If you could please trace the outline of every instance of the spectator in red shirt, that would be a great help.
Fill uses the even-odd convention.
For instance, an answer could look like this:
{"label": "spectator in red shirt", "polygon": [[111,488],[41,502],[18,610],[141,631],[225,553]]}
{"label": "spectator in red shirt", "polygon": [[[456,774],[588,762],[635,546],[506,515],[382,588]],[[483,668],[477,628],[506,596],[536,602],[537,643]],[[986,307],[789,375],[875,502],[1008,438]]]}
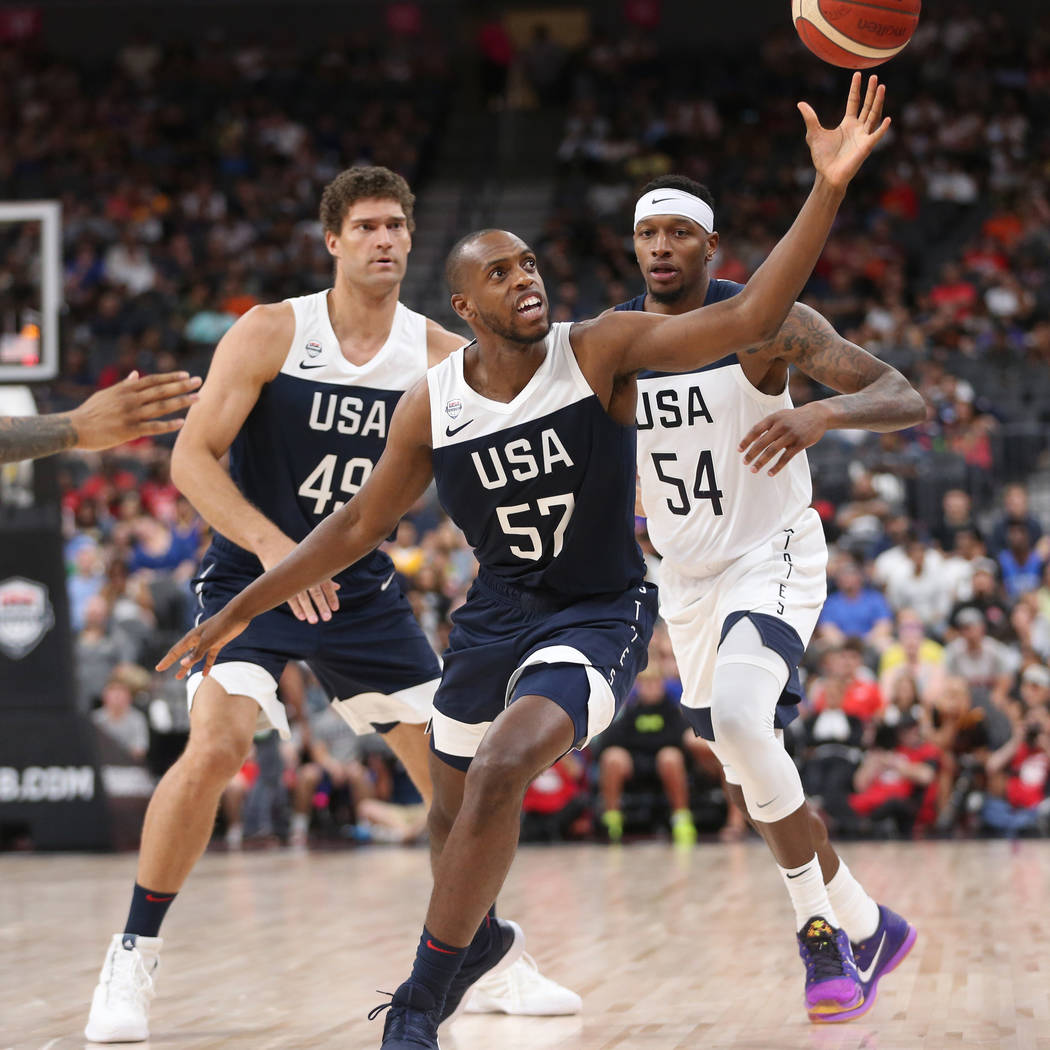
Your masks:
{"label": "spectator in red shirt", "polygon": [[831,698],[835,697],[834,706],[838,707],[847,715],[868,722],[881,711],[884,705],[883,696],[873,674],[863,665],[863,646],[858,639],[849,638],[842,645],[829,648],[821,660],[821,675],[814,684],[810,693],[813,708],[819,713],[830,705]]}

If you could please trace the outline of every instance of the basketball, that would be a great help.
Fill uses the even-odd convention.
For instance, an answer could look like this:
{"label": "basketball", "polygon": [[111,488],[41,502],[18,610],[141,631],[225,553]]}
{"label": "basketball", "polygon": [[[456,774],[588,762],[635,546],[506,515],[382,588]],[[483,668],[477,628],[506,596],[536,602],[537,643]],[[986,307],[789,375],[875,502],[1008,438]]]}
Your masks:
{"label": "basketball", "polygon": [[921,7],[921,0],[792,0],[792,19],[798,35],[809,50],[828,63],[851,69],[869,68],[882,64],[900,52],[911,38],[917,26]]}

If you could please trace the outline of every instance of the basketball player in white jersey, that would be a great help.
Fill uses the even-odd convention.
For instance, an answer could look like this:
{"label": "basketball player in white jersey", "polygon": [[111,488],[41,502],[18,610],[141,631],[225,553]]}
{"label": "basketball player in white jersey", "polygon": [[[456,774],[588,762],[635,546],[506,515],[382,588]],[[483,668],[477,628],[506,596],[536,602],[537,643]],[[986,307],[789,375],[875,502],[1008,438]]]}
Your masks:
{"label": "basketball player in white jersey", "polygon": [[[203,618],[288,554],[325,515],[343,505],[361,486],[384,450],[390,418],[401,395],[464,340],[398,302],[411,242],[413,197],[404,179],[385,168],[352,168],[334,179],[322,196],[321,217],[327,246],[336,263],[333,289],[251,310],[220,341],[197,405],[180,435],[171,464],[174,481],[216,532],[195,584]],[[255,729],[273,727],[288,737],[288,718],[277,695],[277,683],[288,660],[305,659],[355,732],[381,731],[429,804],[432,795],[425,730],[441,668],[399,587],[390,558],[377,551],[351,570],[292,597],[289,604],[260,618],[236,644],[226,648],[209,676],[193,675],[188,684],[192,728],[185,752],[161,780],[147,810],[132,902],[124,931],[113,936],[96,990],[85,1035],[97,1042],[139,1041],[148,1037],[148,1011],[161,944],[159,929],[165,913],[207,844],[221,792],[247,756]],[[579,997],[541,975],[525,960],[478,990],[481,1010],[538,1014],[575,1013],[581,1006]]]}
{"label": "basketball player in white jersey", "polygon": [[[436,792],[429,822],[436,849],[434,888],[410,976],[372,1017],[387,1009],[382,1050],[438,1050],[437,1026],[456,1009],[463,975],[499,971],[523,949],[520,928],[485,915],[505,879],[517,847],[522,797],[535,776],[609,725],[645,660],[656,604],[633,534],[636,378],[647,369],[688,372],[777,333],[819,256],[846,186],[889,124],[880,120],[884,92],[872,77],[862,106],[860,74],[856,74],[842,124],[830,131],[821,127],[812,109],[801,103],[817,177],[798,219],[738,297],[676,317],[617,312],[576,324],[551,324],[535,253],[511,232],[489,229],[466,236],[451,251],[446,270],[454,308],[477,338],[434,369],[401,400],[382,458],[357,496],[323,522],[291,554],[173,646],[157,669],[180,662],[180,676],[202,663],[204,671],[266,611],[372,552],[401,515],[434,479],[442,503],[476,550],[480,571],[464,605],[457,611],[434,709],[431,768]],[[815,1004],[857,1005],[858,986],[850,943],[837,936],[822,945],[812,979]]]}
{"label": "basketball player in white jersey", "polygon": [[[846,1021],[867,1011],[874,1002],[878,979],[902,960],[915,941],[915,929],[866,894],[830,845],[824,823],[806,806],[798,770],[782,746],[782,732],[801,696],[797,668],[825,599],[827,554],[820,520],[811,506],[811,482],[805,450],[830,429],[857,428],[886,432],[918,424],[925,416],[925,402],[900,373],[839,336],[822,315],[797,303],[777,335],[770,341],[687,374],[641,373],[638,378],[638,467],[650,538],[663,559],[660,579],[661,605],[683,681],[683,711],[723,764],[729,793],[765,838],[778,863],[795,909],[800,949],[808,974],[818,968],[826,930],[844,928],[854,947],[861,997],[852,1005],[827,1011],[806,1000],[813,1022]],[[736,295],[742,286],[710,277],[709,264],[718,247],[712,198],[705,186],[673,174],[650,182],[636,202],[634,244],[648,292],[616,308],[674,316]],[[793,408],[787,388],[790,365],[841,395]]]}

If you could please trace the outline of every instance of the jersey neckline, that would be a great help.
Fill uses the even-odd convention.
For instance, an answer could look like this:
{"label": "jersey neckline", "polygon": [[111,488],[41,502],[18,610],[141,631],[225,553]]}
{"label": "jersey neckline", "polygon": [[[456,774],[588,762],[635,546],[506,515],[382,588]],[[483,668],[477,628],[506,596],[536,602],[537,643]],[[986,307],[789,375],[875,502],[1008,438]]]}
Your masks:
{"label": "jersey neckline", "polygon": [[522,390],[509,403],[489,399],[473,388],[465,378],[465,351],[476,344],[476,339],[462,347],[452,355],[457,380],[481,406],[494,413],[504,415],[511,415],[523,404],[527,402],[535,391],[541,384],[546,373],[553,367],[552,363],[555,355],[555,349],[549,333],[545,340],[546,355]]}
{"label": "jersey neckline", "polygon": [[390,354],[396,342],[396,337],[402,327],[407,309],[400,300],[396,303],[395,312],[387,337],[384,343],[369,360],[361,364],[355,364],[342,353],[340,341],[334,330],[328,308],[328,296],[334,289],[330,288],[321,293],[319,305],[321,315],[320,320],[326,337],[330,337],[336,350],[337,362],[341,362],[341,366],[353,374],[359,374],[374,367]]}

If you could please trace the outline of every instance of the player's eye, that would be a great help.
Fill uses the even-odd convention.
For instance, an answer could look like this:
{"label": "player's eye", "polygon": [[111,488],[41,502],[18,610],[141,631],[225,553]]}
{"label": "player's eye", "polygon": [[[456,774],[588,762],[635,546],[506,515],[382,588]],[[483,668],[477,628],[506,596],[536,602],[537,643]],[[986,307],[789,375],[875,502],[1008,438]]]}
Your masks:
{"label": "player's eye", "polygon": [[536,267],[536,260],[531,258],[525,260],[523,264],[525,269],[530,271],[534,271]]}

